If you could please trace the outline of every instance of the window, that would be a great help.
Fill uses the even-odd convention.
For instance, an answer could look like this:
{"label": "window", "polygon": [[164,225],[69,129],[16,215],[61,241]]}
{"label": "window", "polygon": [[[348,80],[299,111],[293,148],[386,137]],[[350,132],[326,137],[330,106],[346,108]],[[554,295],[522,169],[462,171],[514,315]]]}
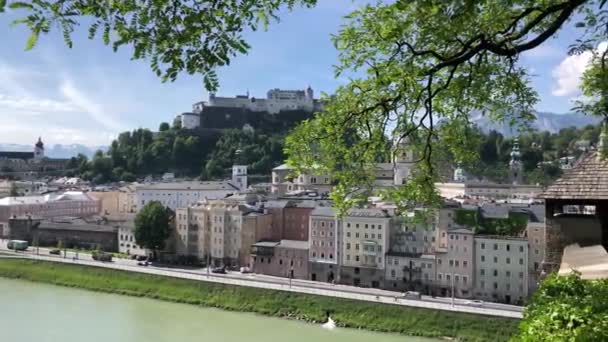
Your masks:
{"label": "window", "polygon": [[359,234],[358,231],[355,235],[356,238],[359,238]]}
{"label": "window", "polygon": [[454,278],[455,283],[458,283],[459,281],[459,275],[455,275]]}
{"label": "window", "polygon": [[349,223],[347,223],[347,227],[350,228],[351,226],[351,224]]}
{"label": "window", "polygon": [[356,255],[355,257],[355,261],[359,262],[360,258],[359,259],[359,255]]}
{"label": "window", "polygon": [[349,231],[348,233],[347,231],[346,236],[350,238],[351,237],[351,233]]}
{"label": "window", "polygon": [[442,280],[442,275],[440,272],[437,276],[438,280]]}
{"label": "window", "polygon": [[329,259],[332,260],[333,260],[333,254],[329,254]]}
{"label": "window", "polygon": [[480,284],[481,289],[484,289],[485,287],[485,282],[483,281],[481,281]]}
{"label": "window", "polygon": [[442,263],[442,259],[438,259],[437,261],[438,265],[441,265]]}
{"label": "window", "polygon": [[354,227],[359,228],[359,224],[358,223],[354,225],[356,226]]}
{"label": "window", "polygon": [[454,235],[451,234],[450,236],[450,240],[453,240],[454,239]]}
{"label": "window", "polygon": [[520,246],[519,249],[519,250],[522,254],[524,251],[524,246]]}
{"label": "window", "polygon": [[365,224],[365,228],[367,229],[368,228],[368,224]]}
{"label": "window", "polygon": [[321,253],[321,258],[324,259],[325,257],[324,253]]}
{"label": "window", "polygon": [[372,239],[375,239],[375,233],[372,233],[371,236]]}
{"label": "window", "polygon": [[537,249],[535,249],[535,255],[539,255],[539,250]]}
{"label": "window", "polygon": [[510,271],[506,271],[506,277],[510,277],[511,276],[511,272]]}
{"label": "window", "polygon": [[495,277],[498,276],[498,272],[495,268],[493,271],[493,274]]}
{"label": "window", "polygon": [[535,271],[538,270],[539,266],[539,263],[538,262],[534,262],[534,269]]}
{"label": "window", "polygon": [[519,264],[522,265],[524,264],[524,262],[523,258],[520,258],[519,260]]}
{"label": "window", "polygon": [[[313,252],[312,254],[313,258],[316,257],[316,252]],[[263,258],[262,261],[263,263]]]}
{"label": "window", "polygon": [[350,250],[351,246],[351,244],[350,243],[346,243],[346,249],[349,250]]}
{"label": "window", "polygon": [[481,255],[481,261],[484,262],[485,260],[485,256],[483,255]]}
{"label": "window", "polygon": [[399,265],[399,261],[398,258],[395,258],[394,261],[394,265]]}
{"label": "window", "polygon": [[506,258],[506,263],[509,264],[510,264],[510,260],[511,261],[509,257]]}
{"label": "window", "polygon": [[523,279],[524,273],[523,272],[519,272],[519,278],[522,279]]}
{"label": "window", "polygon": [[347,254],[346,256],[346,260],[350,261],[350,255]]}
{"label": "window", "polygon": [[485,270],[484,269],[480,269],[480,275],[483,275],[481,276],[485,275]]}
{"label": "window", "polygon": [[452,267],[453,267],[454,263],[454,260],[450,259],[449,262],[449,266]]}
{"label": "window", "polygon": [[446,280],[449,281],[451,280],[451,275],[450,274],[446,274]]}
{"label": "window", "polygon": [[494,250],[498,250],[498,244],[494,244]]}
{"label": "window", "polygon": [[455,260],[455,267],[459,267],[459,261],[457,260]]}
{"label": "window", "polygon": [[[466,241],[468,237],[466,235],[462,237],[464,238],[463,239]],[[463,278],[466,279],[466,277]],[[465,281],[465,283],[466,283],[466,282]]]}
{"label": "window", "polygon": [[466,268],[467,268],[468,262],[469,261],[463,261],[463,267]]}
{"label": "window", "polygon": [[455,235],[455,240],[459,240],[459,235]]}
{"label": "window", "polygon": [[391,277],[394,278],[396,277],[396,273],[394,269],[392,270],[391,271]]}
{"label": "window", "polygon": [[498,289],[498,284],[499,283],[495,282],[493,284],[494,289]]}
{"label": "window", "polygon": [[378,233],[378,239],[382,239],[382,234],[380,233]]}
{"label": "window", "polygon": [[510,285],[508,282],[506,285],[506,290],[509,291],[510,289]]}
{"label": "window", "polygon": [[366,232],[364,235],[365,240],[366,239],[368,238],[368,234]]}
{"label": "window", "polygon": [[510,251],[510,246],[508,243],[506,246],[506,250],[509,251]]}
{"label": "window", "polygon": [[357,242],[355,245],[355,249],[358,250],[359,250],[359,245]]}
{"label": "window", "polygon": [[485,249],[485,243],[481,243],[481,249]]}
{"label": "window", "polygon": [[494,263],[497,263],[498,261],[498,257],[496,256],[494,256]]}

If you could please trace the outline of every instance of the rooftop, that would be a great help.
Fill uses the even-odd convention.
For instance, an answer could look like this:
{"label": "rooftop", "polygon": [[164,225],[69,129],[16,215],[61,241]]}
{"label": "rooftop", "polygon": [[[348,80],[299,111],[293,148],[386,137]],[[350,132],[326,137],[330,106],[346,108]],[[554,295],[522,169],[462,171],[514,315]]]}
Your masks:
{"label": "rooftop", "polygon": [[336,217],[336,210],[332,207],[324,207],[318,206],[320,207],[317,207],[312,211],[310,215],[313,216],[321,216],[332,217]]}
{"label": "rooftop", "polygon": [[308,245],[308,241],[287,240],[281,240],[278,246],[276,247],[295,249],[308,250],[309,246]]}
{"label": "rooftop", "polygon": [[209,181],[207,182],[177,182],[159,183],[145,184],[137,185],[136,189],[139,190],[227,190],[232,191],[240,189],[227,181]]}
{"label": "rooftop", "polygon": [[389,218],[390,214],[385,210],[372,208],[373,209],[354,209],[348,210],[347,215],[349,217],[376,217]]}
{"label": "rooftop", "polygon": [[63,201],[90,201],[94,200],[85,193],[73,191],[69,191],[61,194],[54,193],[40,196],[7,197],[0,199],[0,206],[18,205],[33,204],[41,204],[50,202]]}
{"label": "rooftop", "polygon": [[276,167],[272,169],[274,170],[293,170],[295,169],[287,164],[283,164]]}
{"label": "rooftop", "polygon": [[582,157],[576,165],[571,169],[565,171],[562,177],[557,180],[544,191],[539,198],[550,199],[585,199],[608,200],[608,159],[604,160],[600,160],[596,152],[592,152]]}

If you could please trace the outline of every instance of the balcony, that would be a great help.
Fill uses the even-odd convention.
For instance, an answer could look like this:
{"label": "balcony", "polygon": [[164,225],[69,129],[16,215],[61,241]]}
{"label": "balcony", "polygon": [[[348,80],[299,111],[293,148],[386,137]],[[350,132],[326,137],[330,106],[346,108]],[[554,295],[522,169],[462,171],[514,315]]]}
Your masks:
{"label": "balcony", "polygon": [[374,257],[379,256],[378,247],[379,246],[377,242],[373,241],[364,241],[362,245],[363,249],[362,255],[367,256]]}

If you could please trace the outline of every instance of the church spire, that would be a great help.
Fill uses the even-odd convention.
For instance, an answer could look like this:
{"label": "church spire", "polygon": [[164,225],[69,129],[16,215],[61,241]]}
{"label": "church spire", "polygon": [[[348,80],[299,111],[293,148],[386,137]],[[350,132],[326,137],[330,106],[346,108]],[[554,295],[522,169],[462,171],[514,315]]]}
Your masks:
{"label": "church spire", "polygon": [[523,165],[520,159],[521,155],[519,145],[519,139],[516,137],[514,140],[512,150],[510,154],[511,158],[509,165],[510,176],[512,184],[522,184],[523,176]]}

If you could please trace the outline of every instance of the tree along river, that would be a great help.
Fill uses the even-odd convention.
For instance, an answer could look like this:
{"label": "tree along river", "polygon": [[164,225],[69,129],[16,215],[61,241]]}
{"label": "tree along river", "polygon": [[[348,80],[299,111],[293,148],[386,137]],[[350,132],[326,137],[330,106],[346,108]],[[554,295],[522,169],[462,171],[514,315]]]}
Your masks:
{"label": "tree along river", "polygon": [[30,282],[0,278],[0,341],[63,342],[140,342],[174,342],[204,341],[241,342],[297,341],[332,342],[390,342],[394,341],[421,342],[438,341],[431,339],[384,334],[341,328],[328,330],[316,325],[276,318],[270,318],[247,313],[239,313],[132,297],[99,293]]}

